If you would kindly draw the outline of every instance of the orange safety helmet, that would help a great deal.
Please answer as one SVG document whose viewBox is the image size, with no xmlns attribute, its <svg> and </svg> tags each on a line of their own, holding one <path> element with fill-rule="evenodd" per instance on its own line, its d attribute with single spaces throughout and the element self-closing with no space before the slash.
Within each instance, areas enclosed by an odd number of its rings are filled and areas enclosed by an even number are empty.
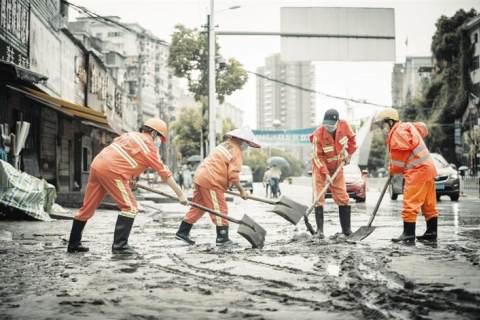
<svg viewBox="0 0 480 320">
<path fill-rule="evenodd" d="M 147 120 L 144 124 L 144 126 L 148 127 L 156 131 L 160 134 L 162 142 L 166 142 L 168 138 L 168 133 L 167 124 L 162 120 L 158 118 L 152 118 Z"/>
</svg>

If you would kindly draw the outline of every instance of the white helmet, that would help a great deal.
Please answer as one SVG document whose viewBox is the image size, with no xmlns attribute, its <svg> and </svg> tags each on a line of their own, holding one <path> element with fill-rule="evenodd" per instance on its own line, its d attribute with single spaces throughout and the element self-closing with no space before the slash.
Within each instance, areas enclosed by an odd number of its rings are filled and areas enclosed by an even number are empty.
<svg viewBox="0 0 480 320">
<path fill-rule="evenodd" d="M 242 127 L 244 128 L 239 128 L 226 133 L 223 138 L 231 137 L 236 138 L 245 142 L 251 147 L 255 148 L 259 148 L 261 147 L 251 129 L 247 127 Z"/>
</svg>

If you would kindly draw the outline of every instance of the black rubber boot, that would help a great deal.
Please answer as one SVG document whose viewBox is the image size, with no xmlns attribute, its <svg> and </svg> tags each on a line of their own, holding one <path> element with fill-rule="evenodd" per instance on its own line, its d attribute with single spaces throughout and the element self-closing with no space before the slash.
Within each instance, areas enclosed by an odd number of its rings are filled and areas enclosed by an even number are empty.
<svg viewBox="0 0 480 320">
<path fill-rule="evenodd" d="M 426 232 L 421 236 L 419 236 L 416 238 L 420 241 L 436 241 L 437 239 L 437 227 L 438 219 L 439 218 L 436 217 L 432 218 L 426 222 L 427 226 Z"/>
<path fill-rule="evenodd" d="M 119 215 L 116 222 L 114 234 L 114 239 L 112 247 L 112 253 L 117 254 L 138 254 L 133 248 L 128 245 L 128 240 L 134 220 L 134 218 L 130 218 L 120 215 Z"/>
<path fill-rule="evenodd" d="M 324 215 L 323 206 L 317 206 L 319 207 L 315 207 L 315 218 L 317 226 L 317 230 L 316 235 L 319 239 L 324 239 Z"/>
<path fill-rule="evenodd" d="M 193 225 L 188 223 L 184 221 L 182 221 L 180 226 L 176 234 L 176 239 L 181 240 L 189 244 L 190 245 L 194 245 L 195 243 L 189 236 L 190 231 Z"/>
<path fill-rule="evenodd" d="M 348 237 L 352 234 L 351 227 L 351 206 L 347 205 L 345 206 L 339 206 L 339 214 L 340 222 L 343 234 Z"/>
<path fill-rule="evenodd" d="M 88 252 L 90 248 L 82 246 L 81 241 L 82 237 L 82 233 L 86 223 L 86 221 L 82 221 L 76 220 L 74 218 L 73 222 L 69 240 L 67 251 L 68 253 L 83 252 Z"/>
<path fill-rule="evenodd" d="M 228 233 L 229 227 L 227 226 L 217 226 L 216 228 L 217 232 L 216 243 L 217 246 L 230 246 L 234 244 L 229 238 Z"/>
<path fill-rule="evenodd" d="M 390 239 L 394 242 L 401 242 L 409 244 L 411 244 L 415 243 L 415 233 L 416 223 L 412 223 L 404 222 L 403 225 L 403 233 L 397 238 Z"/>
</svg>

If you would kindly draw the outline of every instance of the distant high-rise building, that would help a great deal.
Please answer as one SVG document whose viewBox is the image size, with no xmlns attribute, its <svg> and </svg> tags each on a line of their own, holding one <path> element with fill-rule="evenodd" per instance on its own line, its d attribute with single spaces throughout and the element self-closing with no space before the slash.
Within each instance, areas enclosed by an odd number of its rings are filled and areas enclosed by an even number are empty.
<svg viewBox="0 0 480 320">
<path fill-rule="evenodd" d="M 276 128 L 285 129 L 289 129 L 310 127 L 315 124 L 315 94 L 290 86 L 280 83 L 257 77 L 257 129 L 272 129 Z M 314 88 L 315 72 L 314 65 L 310 62 L 284 62 L 280 60 L 280 54 L 276 54 L 266 58 L 265 66 L 258 68 L 257 72 L 273 79 L 305 88 Z"/>
<path fill-rule="evenodd" d="M 392 104 L 397 107 L 406 105 L 418 96 L 420 95 L 430 82 L 433 65 L 432 57 L 426 56 L 415 56 L 413 57 L 407 57 L 405 63 L 399 63 L 395 64 L 392 73 Z"/>
<path fill-rule="evenodd" d="M 258 77 L 256 82 L 257 92 L 256 100 L 257 120 L 257 129 L 289 129 L 306 128 L 315 126 L 315 94 L 286 84 L 282 84 L 282 82 L 305 88 L 311 89 L 315 89 L 315 66 L 310 62 L 285 62 L 280 60 L 280 54 L 276 54 L 266 58 L 265 65 L 257 69 L 257 72 L 269 78 L 281 81 L 281 83 Z M 296 149 L 298 158 L 302 160 L 307 159 L 311 149 L 310 147 L 300 147 Z"/>
</svg>

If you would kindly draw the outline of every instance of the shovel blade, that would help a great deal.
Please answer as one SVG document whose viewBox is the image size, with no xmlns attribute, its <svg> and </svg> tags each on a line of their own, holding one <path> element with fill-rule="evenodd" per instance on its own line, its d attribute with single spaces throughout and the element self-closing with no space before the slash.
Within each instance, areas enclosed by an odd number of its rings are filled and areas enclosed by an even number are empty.
<svg viewBox="0 0 480 320">
<path fill-rule="evenodd" d="M 295 225 L 300 221 L 303 216 L 303 212 L 307 211 L 306 210 L 306 206 L 303 211 L 298 211 L 290 207 L 284 205 L 278 204 L 274 206 L 274 207 L 271 211 L 277 214 L 294 225 Z"/>
<path fill-rule="evenodd" d="M 237 232 L 249 242 L 252 246 L 252 248 L 263 248 L 266 234 L 266 230 L 257 223 L 247 215 L 244 215 L 241 220 Z"/>
<path fill-rule="evenodd" d="M 281 197 L 277 202 L 277 204 L 283 205 L 289 207 L 294 210 L 301 212 L 305 212 L 307 208 L 306 206 L 289 198 L 285 196 L 281 196 Z"/>
<path fill-rule="evenodd" d="M 364 239 L 370 235 L 375 229 L 375 227 L 371 226 L 362 226 L 356 231 L 348 237 L 348 240 L 351 241 L 360 241 Z"/>
</svg>

